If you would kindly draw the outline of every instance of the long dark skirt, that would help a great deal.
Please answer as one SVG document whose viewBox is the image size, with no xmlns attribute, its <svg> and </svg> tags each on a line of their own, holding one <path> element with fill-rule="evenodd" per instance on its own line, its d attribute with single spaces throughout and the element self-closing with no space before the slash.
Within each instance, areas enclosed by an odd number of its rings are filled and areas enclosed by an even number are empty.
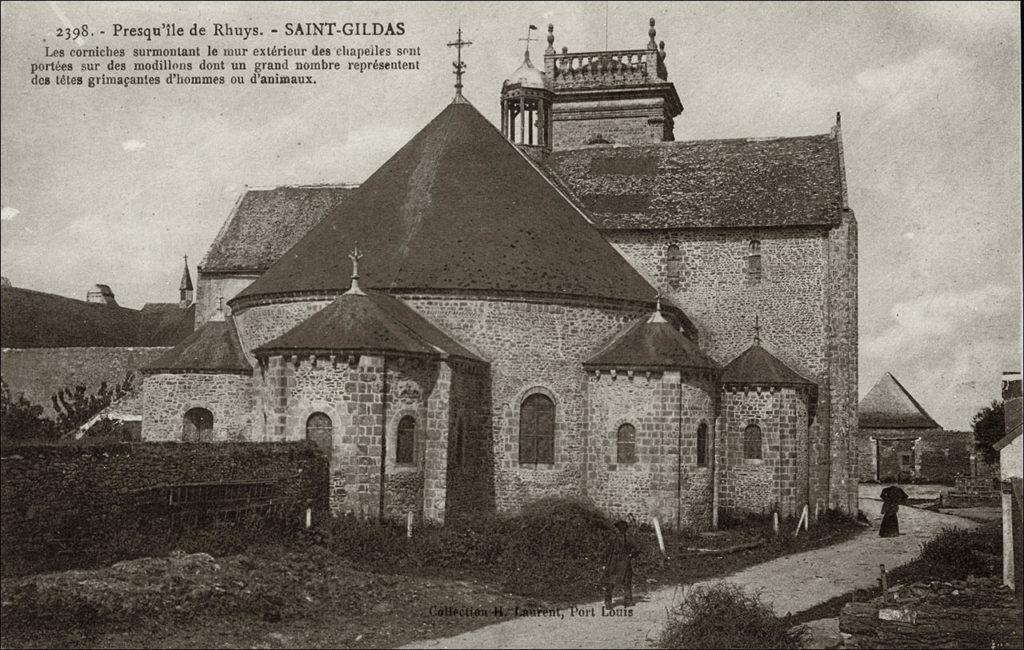
<svg viewBox="0 0 1024 650">
<path fill-rule="evenodd" d="M 879 536 L 882 537 L 888 537 L 899 536 L 900 533 L 897 513 L 895 509 L 884 514 L 880 525 Z"/>
</svg>

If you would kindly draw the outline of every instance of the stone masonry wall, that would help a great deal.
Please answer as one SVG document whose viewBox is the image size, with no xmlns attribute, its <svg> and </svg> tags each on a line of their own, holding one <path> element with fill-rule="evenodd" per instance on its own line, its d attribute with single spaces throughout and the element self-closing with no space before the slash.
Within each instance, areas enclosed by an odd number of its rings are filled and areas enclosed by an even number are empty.
<svg viewBox="0 0 1024 650">
<path fill-rule="evenodd" d="M 303 522 L 305 508 L 310 507 L 318 518 L 327 512 L 327 458 L 311 445 L 250 443 L 204 444 L 148 443 L 91 445 L 8 446 L 3 449 L 0 475 L 3 531 L 2 538 L 4 568 L 31 565 L 33 561 L 47 562 L 46 554 L 71 553 L 71 566 L 75 558 L 96 549 L 109 548 L 126 535 L 165 534 L 170 526 L 169 515 L 173 511 L 165 495 L 161 503 L 152 503 L 154 488 L 184 484 L 273 480 L 273 500 L 285 505 L 284 520 L 297 526 Z"/>
<path fill-rule="evenodd" d="M 588 384 L 589 422 L 587 493 L 597 506 L 612 516 L 621 517 L 632 514 L 642 521 L 656 515 L 663 524 L 704 530 L 711 526 L 711 475 L 709 465 L 697 466 L 696 434 L 698 425 L 704 421 L 708 426 L 709 444 L 714 421 L 714 386 L 708 382 L 688 377 L 682 381 L 678 370 L 663 373 L 602 372 L 591 376 Z M 617 431 L 622 424 L 632 424 L 636 430 L 637 461 L 632 464 L 617 464 Z"/>
<path fill-rule="evenodd" d="M 858 449 L 855 438 L 857 430 L 858 378 L 857 370 L 858 348 L 857 299 L 857 236 L 856 221 L 852 211 L 843 210 L 841 225 L 829 231 L 829 325 L 828 329 L 829 361 L 829 390 L 827 395 L 830 431 L 829 505 L 854 514 L 858 507 Z"/>
<path fill-rule="evenodd" d="M 808 434 L 806 397 L 791 389 L 734 390 L 728 389 L 723 392 L 721 413 L 723 430 L 719 438 L 720 449 L 718 455 L 721 473 L 719 479 L 720 505 L 725 508 L 756 512 L 768 512 L 777 506 L 782 516 L 796 515 L 807 501 L 807 474 L 806 453 Z M 762 435 L 762 459 L 748 459 L 744 457 L 743 434 L 749 424 L 759 425 Z"/>
<path fill-rule="evenodd" d="M 250 375 L 221 373 L 159 373 L 144 375 L 142 396 L 143 418 L 142 436 L 145 441 L 182 441 L 184 416 L 187 411 L 195 407 L 205 408 L 213 414 L 213 427 L 210 442 L 237 442 L 251 440 L 253 435 L 253 379 Z"/>
<path fill-rule="evenodd" d="M 61 389 L 84 385 L 89 393 L 96 392 L 104 381 L 109 385 L 120 383 L 128 373 L 136 374 L 136 385 L 142 382 L 136 373 L 139 368 L 155 360 L 169 349 L 165 347 L 77 347 L 73 348 L 43 348 L 21 349 L 3 348 L 0 352 L 0 364 L 3 379 L 8 385 L 13 395 L 23 394 L 27 400 L 44 407 L 44 415 L 53 416 L 52 396 Z"/>
<path fill-rule="evenodd" d="M 448 470 L 446 515 L 455 517 L 477 513 L 489 513 L 495 510 L 494 478 L 495 454 L 491 416 L 491 385 L 489 368 L 484 364 L 460 362 L 453 362 L 452 380 L 450 389 Z M 456 445 L 461 445 L 461 450 L 456 450 Z"/>
<path fill-rule="evenodd" d="M 514 511 L 526 503 L 547 496 L 578 496 L 583 493 L 586 437 L 585 387 L 587 380 L 581 364 L 603 343 L 643 312 L 631 310 L 419 295 L 405 297 L 408 304 L 458 340 L 478 350 L 491 364 L 492 441 L 495 459 L 495 500 L 498 511 Z M 534 392 L 543 392 L 555 403 L 555 462 L 549 465 L 519 467 L 518 459 L 519 408 L 524 398 Z"/>
<path fill-rule="evenodd" d="M 199 270 L 195 296 L 196 309 L 195 314 L 195 327 L 197 328 L 212 318 L 218 308 L 218 298 L 223 298 L 224 304 L 224 316 L 231 316 L 231 310 L 227 302 L 247 287 L 259 277 L 257 274 L 207 274 Z"/>
<path fill-rule="evenodd" d="M 959 476 L 971 476 L 974 451 L 973 433 L 967 432 L 947 431 L 940 429 L 865 429 L 857 430 L 855 441 L 858 448 L 858 466 L 859 480 L 875 482 L 879 479 L 878 468 L 890 469 L 898 467 L 897 446 L 884 441 L 906 438 L 908 447 L 914 457 L 911 480 L 951 484 Z M 883 441 L 879 446 L 876 441 Z"/>
<path fill-rule="evenodd" d="M 256 362 L 251 355 L 252 350 L 285 333 L 328 305 L 330 300 L 307 300 L 309 301 L 288 302 L 264 305 L 258 305 L 233 312 L 233 318 L 242 348 L 252 364 Z"/>
<path fill-rule="evenodd" d="M 590 102 L 560 102 L 556 95 L 553 108 L 553 149 L 575 148 L 591 144 L 596 137 L 617 145 L 645 144 L 671 140 L 673 135 L 672 118 L 667 116 L 661 100 Z"/>
</svg>

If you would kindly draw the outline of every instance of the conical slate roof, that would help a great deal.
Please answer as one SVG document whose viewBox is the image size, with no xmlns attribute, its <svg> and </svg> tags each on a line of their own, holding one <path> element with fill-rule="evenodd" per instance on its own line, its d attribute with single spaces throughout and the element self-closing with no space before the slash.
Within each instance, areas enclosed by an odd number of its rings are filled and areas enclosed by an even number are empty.
<svg viewBox="0 0 1024 650">
<path fill-rule="evenodd" d="M 789 367 L 755 341 L 749 348 L 734 359 L 726 366 L 721 378 L 721 384 L 746 385 L 783 386 L 790 386 L 813 385 L 813 383 Z"/>
<path fill-rule="evenodd" d="M 925 410 L 892 374 L 887 372 L 878 381 L 858 405 L 858 417 L 859 427 L 866 428 L 941 428 Z"/>
<path fill-rule="evenodd" d="M 283 294 L 342 293 L 349 285 L 349 261 L 343 253 L 357 245 L 368 253 L 360 268 L 363 287 L 380 289 L 459 290 L 552 294 L 649 302 L 656 292 L 549 181 L 469 103 L 451 103 L 352 194 L 231 303 L 250 297 Z"/>
<path fill-rule="evenodd" d="M 604 348 L 585 362 L 584 366 L 592 368 L 624 368 L 642 370 L 661 370 L 673 368 L 689 368 L 718 369 L 717 364 L 700 350 L 698 346 L 661 316 L 660 312 L 656 312 L 652 317 L 641 320 L 629 327 L 620 335 L 616 337 Z"/>
<path fill-rule="evenodd" d="M 282 335 L 257 348 L 254 352 L 257 356 L 276 353 L 326 353 L 339 352 L 362 353 L 386 353 L 421 356 L 454 356 L 481 362 L 479 357 L 439 330 L 423 317 L 395 297 L 372 291 L 366 293 L 346 292 L 326 307 Z"/>
<path fill-rule="evenodd" d="M 251 374 L 252 369 L 245 357 L 232 320 L 210 320 L 176 346 L 152 362 L 141 369 L 144 373 L 173 372 L 218 372 Z"/>
<path fill-rule="evenodd" d="M 186 256 L 185 263 L 183 273 L 180 283 L 179 290 L 186 291 L 184 290 L 191 291 L 194 289 L 192 281 L 189 270 L 187 259 Z"/>
</svg>

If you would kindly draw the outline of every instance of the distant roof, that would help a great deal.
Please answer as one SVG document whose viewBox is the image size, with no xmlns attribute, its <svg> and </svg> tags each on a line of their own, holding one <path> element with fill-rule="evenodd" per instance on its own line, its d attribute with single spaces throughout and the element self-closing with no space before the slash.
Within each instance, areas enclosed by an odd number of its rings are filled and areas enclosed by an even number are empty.
<svg viewBox="0 0 1024 650">
<path fill-rule="evenodd" d="M 232 305 L 248 297 L 288 294 L 343 292 L 349 285 L 350 265 L 346 254 L 357 242 L 367 255 L 360 265 L 363 286 L 380 289 L 443 290 L 481 290 L 521 294 L 525 292 L 632 301 L 651 301 L 657 291 L 627 262 L 541 172 L 467 101 L 449 104 L 345 201 L 283 256 L 255 282 L 230 301 Z"/>
<path fill-rule="evenodd" d="M 765 349 L 756 342 L 725 366 L 721 379 L 721 384 L 742 385 L 788 386 L 813 385 L 811 381 L 799 374 Z"/>
<path fill-rule="evenodd" d="M 264 189 L 247 189 L 210 247 L 199 267 L 205 272 L 262 271 L 270 267 L 281 255 L 295 244 L 330 212 L 344 201 L 354 188 L 350 185 L 311 185 L 307 186 L 286 186 Z"/>
<path fill-rule="evenodd" d="M 13 287 L 3 287 L 0 296 L 0 348 L 84 347 L 171 347 L 192 331 L 194 326 L 194 306 L 183 310 L 176 304 L 148 304 L 140 310 L 100 303 L 93 303 L 48 293 Z"/>
<path fill-rule="evenodd" d="M 629 326 L 600 351 L 585 362 L 584 366 L 594 368 L 626 368 L 644 370 L 661 370 L 673 368 L 695 368 L 718 369 L 717 364 L 705 354 L 688 338 L 673 325 L 658 314 L 654 317 L 645 317 Z"/>
<path fill-rule="evenodd" d="M 834 226 L 840 222 L 840 153 L 837 139 L 830 134 L 800 137 L 669 142 L 626 146 L 602 146 L 553 151 L 546 164 L 579 199 L 600 229 L 668 229 L 675 228 L 790 226 L 805 225 Z"/>
<path fill-rule="evenodd" d="M 196 371 L 251 374 L 252 369 L 244 354 L 233 323 L 230 319 L 219 321 L 212 320 L 207 322 L 182 342 L 155 360 L 140 369 L 145 374 Z"/>
<path fill-rule="evenodd" d="M 260 355 L 284 352 L 327 353 L 335 352 L 404 354 L 430 356 L 454 356 L 476 361 L 483 360 L 440 330 L 397 298 L 373 291 L 362 293 L 345 293 L 324 308 L 284 334 L 256 349 L 253 353 Z"/>
<path fill-rule="evenodd" d="M 941 428 L 899 381 L 889 372 L 883 374 L 875 385 L 860 402 L 858 406 L 858 426 L 862 428 Z"/>
</svg>

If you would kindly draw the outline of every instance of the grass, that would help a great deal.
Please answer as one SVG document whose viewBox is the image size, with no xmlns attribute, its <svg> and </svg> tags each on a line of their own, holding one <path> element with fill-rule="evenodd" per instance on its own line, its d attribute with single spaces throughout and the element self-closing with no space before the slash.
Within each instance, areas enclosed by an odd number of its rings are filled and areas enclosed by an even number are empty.
<svg viewBox="0 0 1024 650">
<path fill-rule="evenodd" d="M 722 582 L 715 584 L 695 587 L 689 590 L 682 602 L 670 612 L 669 620 L 658 640 L 659 648 L 783 648 L 792 646 L 787 636 L 788 620 L 777 616 L 771 606 L 763 602 L 759 593 L 747 591 L 734 583 Z"/>
<path fill-rule="evenodd" d="M 548 499 L 534 503 L 517 516 L 494 515 L 418 528 L 410 540 L 401 525 L 343 517 L 311 530 L 275 532 L 244 525 L 145 538 L 132 531 L 110 541 L 109 560 L 143 556 L 164 557 L 174 548 L 191 553 L 206 552 L 216 557 L 221 570 L 204 577 L 162 569 L 132 577 L 137 583 L 123 588 L 141 590 L 141 596 L 97 594 L 114 602 L 98 607 L 74 586 L 49 585 L 47 590 L 31 592 L 36 578 L 7 579 L 2 585 L 4 602 L 20 601 L 23 606 L 4 609 L 5 635 L 12 645 L 111 646 L 265 645 L 267 634 L 285 634 L 293 645 L 380 646 L 457 633 L 497 621 L 486 617 L 441 617 L 429 614 L 432 606 L 475 607 L 550 607 L 598 600 L 606 546 L 613 532 L 611 521 L 585 502 Z M 847 518 L 825 513 L 811 529 L 794 538 L 795 521 L 787 522 L 780 537 L 772 536 L 770 519 L 759 517 L 722 517 L 727 527 L 713 535 L 665 530 L 666 556 L 659 551 L 653 529 L 647 525 L 629 528 L 640 553 L 634 562 L 635 591 L 723 576 L 772 558 L 846 539 L 862 529 Z M 122 584 L 122 577 L 103 569 L 67 576 L 70 585 L 82 580 Z M 754 543 L 757 547 L 692 557 L 688 549 L 733 547 Z M 147 602 L 152 589 L 163 594 Z"/>
</svg>

